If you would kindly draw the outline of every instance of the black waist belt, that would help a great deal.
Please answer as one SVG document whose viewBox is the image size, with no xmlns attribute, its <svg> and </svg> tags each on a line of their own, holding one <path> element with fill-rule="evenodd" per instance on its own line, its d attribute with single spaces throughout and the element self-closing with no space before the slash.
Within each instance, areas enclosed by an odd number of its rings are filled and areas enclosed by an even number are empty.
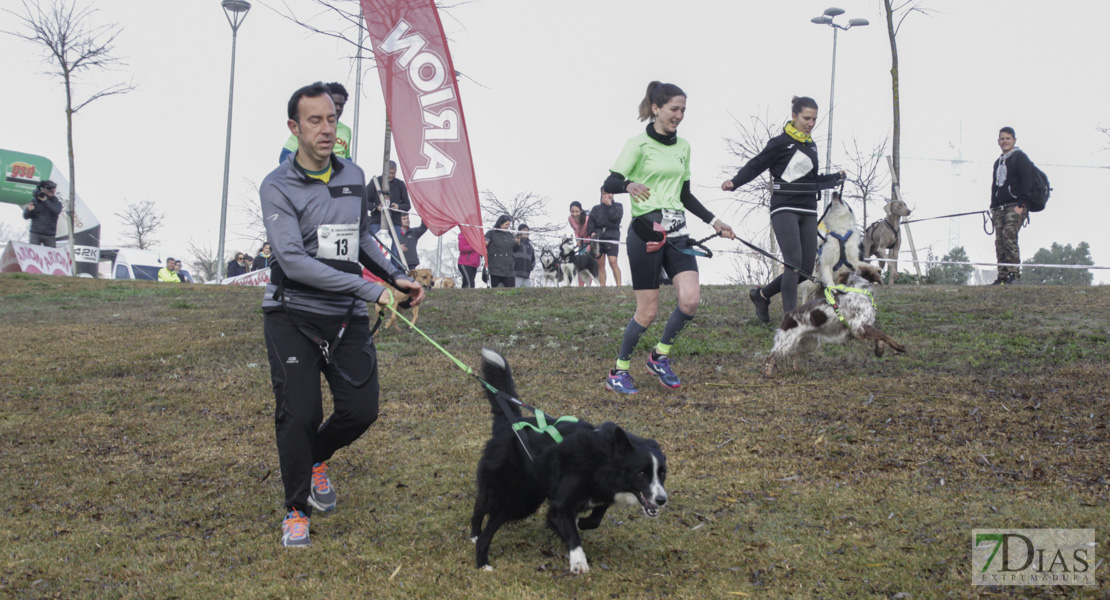
<svg viewBox="0 0 1110 600">
<path fill-rule="evenodd" d="M 813 195 L 822 191 L 833 188 L 839 185 L 839 181 L 831 180 L 823 183 L 810 182 L 800 183 L 794 183 L 779 181 L 773 181 L 773 193 L 784 195 Z"/>
<path fill-rule="evenodd" d="M 275 300 L 280 299 L 284 289 L 324 292 L 318 288 L 298 282 L 287 277 L 276 260 L 272 260 L 270 264 L 270 281 L 278 288 L 273 296 Z M 334 269 L 351 274 L 362 276 L 362 267 L 358 262 L 330 259 L 314 259 Z"/>
</svg>

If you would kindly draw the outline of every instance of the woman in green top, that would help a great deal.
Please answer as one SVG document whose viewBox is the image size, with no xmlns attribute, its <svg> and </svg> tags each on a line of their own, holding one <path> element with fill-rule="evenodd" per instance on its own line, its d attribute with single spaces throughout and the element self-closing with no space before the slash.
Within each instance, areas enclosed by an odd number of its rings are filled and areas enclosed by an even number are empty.
<svg viewBox="0 0 1110 600">
<path fill-rule="evenodd" d="M 632 222 L 626 241 L 637 310 L 624 331 L 615 369 L 609 372 L 605 387 L 615 392 L 629 394 L 638 392 L 629 373 L 631 355 L 641 336 L 657 317 L 661 268 L 671 277 L 678 296 L 678 305 L 669 317 L 661 339 L 647 358 L 647 368 L 665 387 L 679 388 L 680 381 L 671 368 L 668 355 L 675 338 L 693 318 L 700 300 L 700 288 L 696 257 L 688 251 L 689 239 L 685 221 L 686 210 L 693 213 L 729 240 L 735 237 L 732 228 L 715 217 L 690 193 L 690 145 L 675 135 L 686 111 L 686 95 L 678 86 L 653 81 L 648 85 L 646 94 L 639 107 L 640 121 L 650 120 L 645 131 L 627 142 L 603 187 L 605 193 L 630 193 Z"/>
</svg>

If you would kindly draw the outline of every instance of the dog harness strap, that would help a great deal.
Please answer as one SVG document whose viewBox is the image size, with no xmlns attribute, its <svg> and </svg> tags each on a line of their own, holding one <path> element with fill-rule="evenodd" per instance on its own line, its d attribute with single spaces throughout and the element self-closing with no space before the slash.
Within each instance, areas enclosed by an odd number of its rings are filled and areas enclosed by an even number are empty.
<svg viewBox="0 0 1110 600">
<path fill-rule="evenodd" d="M 834 232 L 829 231 L 829 235 L 831 235 L 838 240 L 840 251 L 840 258 L 832 270 L 834 272 L 842 266 L 845 266 L 852 270 L 853 266 L 846 260 L 846 242 L 855 231 L 850 231 L 842 237 Z"/>
<path fill-rule="evenodd" d="M 889 221 L 884 219 L 882 222 L 889 228 L 894 235 L 894 241 L 885 249 L 889 250 L 892 249 L 897 245 L 899 245 L 900 239 L 900 230 L 891 225 Z"/>
<path fill-rule="evenodd" d="M 523 421 L 519 421 L 513 424 L 514 431 L 518 431 L 524 428 L 530 428 L 539 433 L 547 433 L 556 443 L 560 443 L 564 440 L 561 434 L 554 425 L 564 422 L 577 422 L 578 418 L 571 416 L 563 416 L 554 421 L 554 423 L 548 424 L 546 416 L 540 409 L 533 409 L 536 421 L 536 425 Z"/>
<path fill-rule="evenodd" d="M 834 309 L 841 322 L 845 322 L 845 319 L 839 310 L 839 306 L 834 295 L 834 291 L 845 293 L 852 293 L 850 292 L 865 294 L 871 301 L 873 307 L 876 306 L 874 298 L 870 291 L 862 289 L 848 287 L 844 285 L 836 285 L 834 286 L 829 286 L 824 289 L 824 294 L 827 301 Z"/>
</svg>

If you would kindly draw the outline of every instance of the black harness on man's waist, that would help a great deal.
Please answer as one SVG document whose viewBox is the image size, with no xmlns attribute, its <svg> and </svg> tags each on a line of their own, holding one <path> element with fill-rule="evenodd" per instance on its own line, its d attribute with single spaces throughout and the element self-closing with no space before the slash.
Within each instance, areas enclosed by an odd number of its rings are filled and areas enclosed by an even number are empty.
<svg viewBox="0 0 1110 600">
<path fill-rule="evenodd" d="M 287 278 L 277 260 L 272 260 L 270 279 L 277 288 L 272 296 L 274 300 L 280 300 L 284 310 L 297 330 L 319 347 L 326 363 L 333 366 L 338 374 L 351 384 L 357 387 L 359 383 L 355 381 L 332 360 L 331 351 L 338 347 L 353 315 L 354 308 L 361 299 L 354 297 L 340 325 L 334 341 L 329 342 L 301 323 L 295 313 L 289 310 L 284 292 L 286 289 L 327 293 L 334 293 Z M 320 262 L 327 266 L 346 273 L 362 276 L 362 268 L 360 264 L 352 261 L 315 258 Z M 376 332 L 382 321 L 382 313 L 379 312 L 377 321 L 370 331 L 370 337 Z"/>
</svg>

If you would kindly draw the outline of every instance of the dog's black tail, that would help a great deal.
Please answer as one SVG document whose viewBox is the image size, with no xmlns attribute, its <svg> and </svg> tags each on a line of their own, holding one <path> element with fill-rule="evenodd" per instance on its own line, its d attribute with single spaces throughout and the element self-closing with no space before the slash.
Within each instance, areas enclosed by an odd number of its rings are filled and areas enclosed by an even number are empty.
<svg viewBox="0 0 1110 600">
<path fill-rule="evenodd" d="M 520 406 L 509 398 L 516 398 L 516 390 L 510 367 L 502 355 L 491 349 L 486 348 L 482 349 L 482 371 L 484 380 L 499 392 L 509 396 L 498 401 L 497 393 L 486 387 L 486 394 L 491 406 L 491 411 L 495 418 L 505 416 L 500 402 L 504 402 L 512 413 L 519 419 L 522 415 Z"/>
</svg>

